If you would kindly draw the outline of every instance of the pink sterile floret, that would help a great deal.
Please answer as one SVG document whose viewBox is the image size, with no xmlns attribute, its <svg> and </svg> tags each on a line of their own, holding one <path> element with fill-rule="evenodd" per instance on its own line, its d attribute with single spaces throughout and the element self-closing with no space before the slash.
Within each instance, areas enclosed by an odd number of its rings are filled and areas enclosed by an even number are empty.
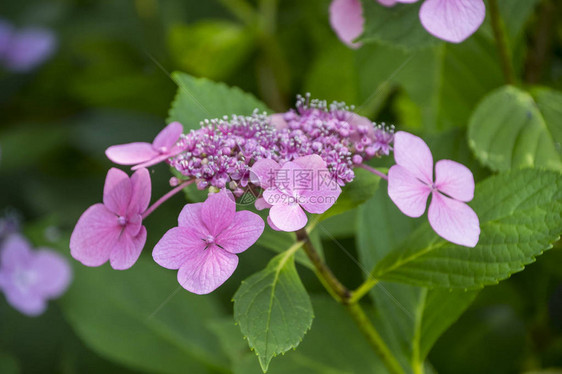
<svg viewBox="0 0 562 374">
<path fill-rule="evenodd" d="M 136 262 L 144 246 L 147 234 L 146 229 L 142 224 L 142 213 L 146 211 L 150 200 L 151 192 L 150 176 L 148 170 L 144 168 L 138 170 L 129 178 L 127 174 L 117 168 L 113 168 L 108 171 L 105 183 L 103 197 L 103 204 L 99 203 L 88 208 L 79 219 L 75 227 L 70 240 L 71 255 L 86 266 L 99 266 L 109 260 L 112 267 L 117 270 L 128 269 Z"/>
<path fill-rule="evenodd" d="M 395 134 L 394 143 L 394 153 L 396 164 L 390 168 L 388 175 L 388 192 L 391 199 L 405 215 L 412 217 L 420 217 L 425 211 L 427 199 L 431 193 L 432 197 L 428 212 L 428 218 L 431 226 L 440 236 L 456 244 L 471 247 L 476 246 L 480 233 L 479 221 L 476 214 L 465 202 L 472 201 L 474 194 L 474 181 L 472 173 L 463 165 L 450 160 L 440 160 L 435 165 L 435 183 L 433 179 L 433 158 L 430 150 L 426 143 L 420 138 L 411 134 L 400 131 Z"/>
<path fill-rule="evenodd" d="M 264 222 L 257 214 L 247 211 L 236 212 L 236 205 L 232 195 L 225 190 L 220 192 L 210 195 L 205 202 L 185 205 L 178 218 L 178 226 L 169 230 L 156 245 L 153 252 L 153 258 L 160 265 L 169 269 L 179 269 L 177 278 L 180 285 L 189 291 L 198 294 L 206 294 L 211 292 L 221 285 L 232 275 L 238 264 L 238 258 L 237 254 L 243 252 L 256 242 L 264 230 Z"/>
<path fill-rule="evenodd" d="M 106 150 L 106 156 L 113 162 L 123 165 L 136 165 L 131 169 L 135 170 L 144 167 L 148 167 L 159 163 L 179 153 L 182 149 L 176 145 L 183 131 L 183 126 L 178 122 L 172 122 L 161 131 L 156 137 L 152 143 L 138 142 L 112 146 Z"/>
<path fill-rule="evenodd" d="M 319 214 L 323 213 L 334 205 L 341 192 L 341 188 L 333 178 L 323 159 L 317 155 L 307 155 L 285 163 L 282 166 L 273 160 L 265 159 L 260 160 L 252 166 L 250 178 L 254 184 L 260 185 L 264 189 L 263 198 L 256 200 L 256 209 L 270 208 L 268 222 L 273 229 L 285 231 L 295 231 L 304 227 L 308 221 L 305 210 L 310 213 Z"/>
<path fill-rule="evenodd" d="M 9 304 L 26 315 L 35 316 L 43 313 L 47 305 L 47 300 L 56 298 L 63 294 L 70 282 L 72 277 L 70 266 L 62 256 L 52 250 L 43 248 L 36 251 L 32 250 L 27 240 L 19 234 L 12 234 L 4 242 L 0 257 L 1 262 L 0 271 L 0 288 L 4 293 Z"/>
</svg>

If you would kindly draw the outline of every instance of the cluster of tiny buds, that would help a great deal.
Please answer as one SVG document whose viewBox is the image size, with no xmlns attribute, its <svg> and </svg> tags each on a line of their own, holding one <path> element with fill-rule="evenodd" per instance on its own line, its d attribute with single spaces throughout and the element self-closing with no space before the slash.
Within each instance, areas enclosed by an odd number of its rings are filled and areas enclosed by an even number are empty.
<svg viewBox="0 0 562 374">
<path fill-rule="evenodd" d="M 182 135 L 177 144 L 183 151 L 167 161 L 186 178 L 195 179 L 198 189 L 212 188 L 220 190 L 228 186 L 237 196 L 243 194 L 249 183 L 249 170 L 256 161 L 266 158 L 271 159 L 281 164 L 303 156 L 317 154 L 322 157 L 335 180 L 342 186 L 352 181 L 355 175 L 353 171 L 353 167 L 373 158 L 389 154 L 394 134 L 394 126 L 378 125 L 352 112 L 355 108 L 339 101 L 329 104 L 325 101 L 310 98 L 310 94 L 297 97 L 296 109 L 274 116 L 280 116 L 275 122 L 271 117 L 256 110 L 251 116 L 236 116 L 201 121 L 201 128 Z M 180 182 L 176 179 L 170 181 L 170 185 L 176 185 Z"/>
</svg>

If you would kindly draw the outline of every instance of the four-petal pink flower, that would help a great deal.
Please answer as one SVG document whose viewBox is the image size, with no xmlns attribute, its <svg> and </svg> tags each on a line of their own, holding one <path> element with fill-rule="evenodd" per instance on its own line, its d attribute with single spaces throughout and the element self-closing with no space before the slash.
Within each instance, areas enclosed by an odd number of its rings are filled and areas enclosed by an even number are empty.
<svg viewBox="0 0 562 374">
<path fill-rule="evenodd" d="M 146 210 L 150 201 L 151 191 L 150 175 L 147 169 L 143 168 L 138 170 L 129 178 L 126 173 L 113 167 L 108 172 L 105 183 L 103 197 L 103 204 L 99 203 L 88 208 L 79 219 L 70 238 L 71 255 L 86 266 L 99 266 L 109 260 L 112 267 L 117 270 L 129 269 L 137 260 L 144 246 L 147 234 L 146 229 L 142 224 L 142 215 Z"/>
<path fill-rule="evenodd" d="M 270 159 L 261 159 L 251 167 L 251 177 L 252 182 L 259 185 L 264 189 L 263 198 L 256 200 L 256 209 L 270 208 L 268 222 L 273 229 L 292 232 L 303 228 L 307 222 L 305 210 L 310 213 L 319 214 L 323 213 L 333 206 L 341 192 L 341 188 L 332 177 L 324 160 L 319 155 L 309 155 L 298 158 L 293 161 L 287 162 L 282 166 Z"/>
<path fill-rule="evenodd" d="M 428 212 L 428 217 L 431 227 L 442 237 L 456 244 L 473 247 L 478 243 L 480 232 L 479 221 L 477 215 L 466 203 L 472 200 L 474 195 L 474 181 L 472 173 L 463 165 L 450 160 L 440 160 L 435 165 L 435 182 L 433 178 L 433 158 L 430 150 L 425 142 L 421 138 L 405 132 L 400 131 L 395 134 L 394 141 L 394 155 L 396 164 L 389 169 L 388 176 L 388 192 L 391 199 L 405 215 L 412 217 L 420 217 L 425 211 L 427 200 L 431 193 L 432 197 Z"/>
<path fill-rule="evenodd" d="M 423 27 L 431 34 L 440 39 L 454 43 L 460 43 L 474 33 L 484 21 L 486 9 L 483 0 L 425 0 L 420 9 L 419 16 Z M 361 43 L 352 42 L 363 33 L 364 25 L 364 19 L 360 0 L 333 0 L 330 7 L 330 20 L 332 27 L 343 42 L 353 48 L 359 47 Z M 378 0 L 379 3 L 385 6 L 392 6 L 398 3 L 413 3 L 419 0 Z"/>
<path fill-rule="evenodd" d="M 172 122 L 161 131 L 156 137 L 152 143 L 139 142 L 117 145 L 109 147 L 106 151 L 106 155 L 112 162 L 123 165 L 136 165 L 131 168 L 134 170 L 155 165 L 175 155 L 181 151 L 181 148 L 176 145 L 183 131 L 183 126 L 178 122 Z"/>
<path fill-rule="evenodd" d="M 44 248 L 34 252 L 27 240 L 19 234 L 12 234 L 4 241 L 0 257 L 1 262 L 0 271 L 0 288 L 4 293 L 9 304 L 26 315 L 35 316 L 42 314 L 47 306 L 47 300 L 57 298 L 65 292 L 72 278 L 71 269 L 65 258 L 52 250 Z"/>
<path fill-rule="evenodd" d="M 236 212 L 236 205 L 231 194 L 224 190 L 218 193 L 210 195 L 205 202 L 185 205 L 178 218 L 178 226 L 169 230 L 156 245 L 153 251 L 153 258 L 160 265 L 169 269 L 179 269 L 177 278 L 180 285 L 189 291 L 198 294 L 206 294 L 211 292 L 221 285 L 232 275 L 238 264 L 238 258 L 237 254 L 243 252 L 256 242 L 264 230 L 264 222 L 257 214 L 247 211 Z"/>
</svg>

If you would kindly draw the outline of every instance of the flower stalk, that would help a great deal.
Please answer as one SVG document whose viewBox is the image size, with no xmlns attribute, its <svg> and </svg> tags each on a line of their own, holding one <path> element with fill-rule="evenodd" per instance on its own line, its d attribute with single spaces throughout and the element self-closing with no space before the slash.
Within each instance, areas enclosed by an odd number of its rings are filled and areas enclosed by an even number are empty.
<svg viewBox="0 0 562 374">
<path fill-rule="evenodd" d="M 508 42 L 507 32 L 502 18 L 500 14 L 497 0 L 489 0 L 489 9 L 494 36 L 499 55 L 501 61 L 501 65 L 504 77 L 506 83 L 512 85 L 516 83 L 511 52 Z"/>
<path fill-rule="evenodd" d="M 168 192 L 159 199 L 146 210 L 142 215 L 143 220 L 148 216 L 163 203 L 186 187 L 194 182 L 194 180 L 187 180 Z"/>
</svg>

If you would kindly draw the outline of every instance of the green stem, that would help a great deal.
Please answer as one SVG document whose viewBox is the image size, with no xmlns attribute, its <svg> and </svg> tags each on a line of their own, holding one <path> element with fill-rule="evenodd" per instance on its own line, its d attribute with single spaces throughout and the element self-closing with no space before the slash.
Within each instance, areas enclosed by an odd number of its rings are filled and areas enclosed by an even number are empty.
<svg viewBox="0 0 562 374">
<path fill-rule="evenodd" d="M 302 229 L 296 232 L 298 243 L 303 242 L 303 248 L 316 269 L 316 273 L 321 282 L 328 291 L 340 304 L 344 305 L 347 311 L 350 315 L 375 352 L 376 352 L 391 374 L 404 374 L 404 370 L 394 356 L 357 301 L 358 299 L 354 301 L 352 293 L 338 280 L 327 265 L 321 258 L 311 241 L 308 232 L 309 230 Z"/>
<path fill-rule="evenodd" d="M 515 84 L 516 81 L 514 71 L 512 60 L 511 51 L 509 47 L 507 34 L 504 23 L 500 14 L 497 0 L 489 0 L 489 12 L 494 35 L 498 51 L 505 80 L 507 84 Z"/>
<path fill-rule="evenodd" d="M 379 280 L 370 277 L 362 283 L 354 292 L 353 290 L 350 300 L 351 303 L 355 303 L 357 302 L 369 292 L 372 288 L 378 284 Z"/>
</svg>

